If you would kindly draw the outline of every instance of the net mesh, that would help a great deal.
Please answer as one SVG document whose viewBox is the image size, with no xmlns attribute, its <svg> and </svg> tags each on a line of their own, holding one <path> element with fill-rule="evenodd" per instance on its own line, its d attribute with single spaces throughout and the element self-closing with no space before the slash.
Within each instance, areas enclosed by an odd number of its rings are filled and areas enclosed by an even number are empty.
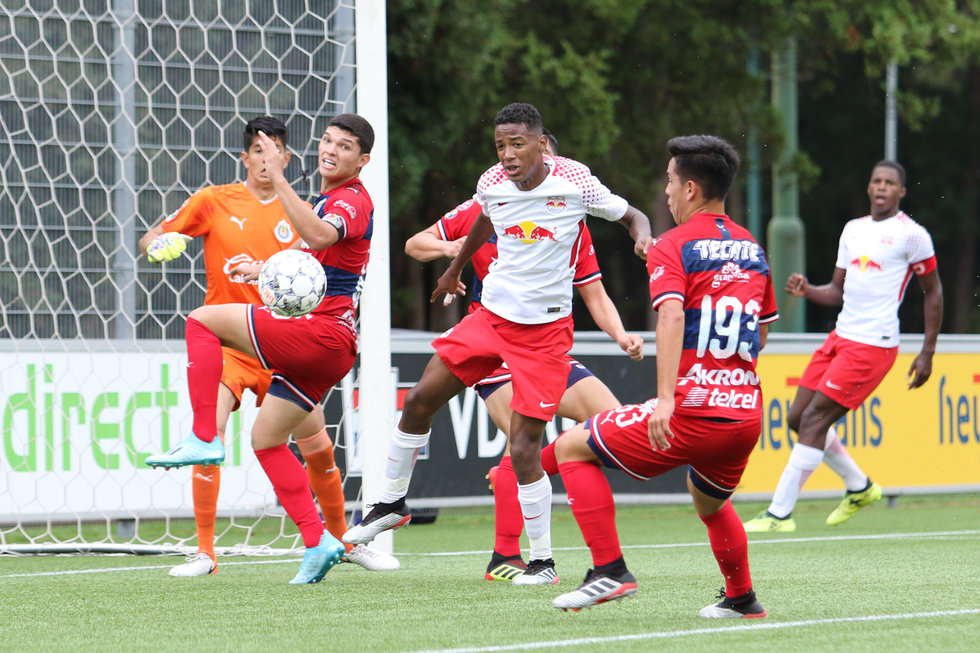
<svg viewBox="0 0 980 653">
<path fill-rule="evenodd" d="M 145 470 L 140 457 L 166 449 L 190 429 L 190 404 L 185 396 L 183 331 L 186 315 L 204 301 L 205 281 L 199 242 L 190 244 L 188 255 L 160 267 L 138 258 L 137 239 L 200 187 L 240 180 L 241 133 L 248 118 L 273 115 L 289 126 L 292 150 L 303 151 L 318 138 L 328 117 L 355 109 L 354 2 L 295 0 L 288 2 L 232 2 L 176 0 L 8 0 L 0 17 L 0 286 L 0 398 L 4 402 L 0 454 L 0 551 L 72 550 L 185 551 L 194 538 L 189 470 Z M 218 550 L 289 550 L 302 546 L 250 450 L 248 430 L 256 411 L 250 395 L 230 421 L 219 503 Z M 301 195 L 312 194 L 315 147 L 310 157 L 294 156 L 287 173 Z M 344 447 L 342 389 L 336 388 L 328 402 L 328 432 Z"/>
</svg>

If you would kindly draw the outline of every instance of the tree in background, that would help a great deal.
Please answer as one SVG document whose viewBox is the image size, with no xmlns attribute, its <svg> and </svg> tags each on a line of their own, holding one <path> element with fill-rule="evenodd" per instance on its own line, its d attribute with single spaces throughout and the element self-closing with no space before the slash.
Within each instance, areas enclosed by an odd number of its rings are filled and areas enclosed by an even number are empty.
<svg viewBox="0 0 980 653">
<path fill-rule="evenodd" d="M 461 0 L 408 0 L 388 6 L 394 326 L 442 330 L 462 315 L 427 303 L 439 265 L 421 266 L 401 254 L 403 240 L 473 194 L 478 175 L 497 160 L 491 145 L 492 117 L 501 106 L 513 101 L 529 101 L 541 109 L 548 127 L 558 135 L 563 152 L 590 165 L 601 178 L 654 218 L 655 233 L 670 227 L 662 203 L 665 140 L 680 133 L 716 133 L 736 144 L 747 160 L 746 136 L 755 129 L 765 170 L 784 143 L 768 96 L 768 55 L 788 34 L 796 35 L 799 56 L 801 216 L 805 222 L 811 278 L 823 278 L 843 223 L 866 210 L 865 171 L 884 154 L 884 67 L 894 59 L 900 67 L 898 158 L 909 168 L 910 189 L 902 206 L 933 232 L 948 298 L 945 331 L 966 331 L 980 327 L 976 273 L 980 159 L 980 127 L 972 119 L 980 105 L 980 16 L 971 3 L 948 0 L 747 0 L 733 4 L 706 0 L 583 0 L 573 5 L 555 0 L 472 3 Z M 648 326 L 643 269 L 622 252 L 614 233 L 602 233 L 595 242 L 609 291 L 631 329 Z M 906 302 L 905 330 L 922 329 L 917 302 Z M 834 314 L 812 312 L 807 328 L 823 332 Z M 735 220 L 743 219 L 741 190 L 734 190 L 729 206 Z M 758 50 L 762 73 L 752 74 L 747 64 L 753 48 Z M 575 313 L 580 328 L 591 328 L 589 317 Z"/>
</svg>

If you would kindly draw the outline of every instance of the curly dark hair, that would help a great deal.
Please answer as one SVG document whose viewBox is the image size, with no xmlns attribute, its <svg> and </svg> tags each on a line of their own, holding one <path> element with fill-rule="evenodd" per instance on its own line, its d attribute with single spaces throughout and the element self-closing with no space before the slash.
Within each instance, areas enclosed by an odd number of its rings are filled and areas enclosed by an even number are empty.
<svg viewBox="0 0 980 653">
<path fill-rule="evenodd" d="M 512 103 L 501 109 L 496 116 L 493 123 L 495 127 L 504 124 L 522 124 L 526 126 L 530 132 L 541 134 L 544 128 L 542 118 L 539 112 L 533 105 L 525 103 Z"/>
</svg>

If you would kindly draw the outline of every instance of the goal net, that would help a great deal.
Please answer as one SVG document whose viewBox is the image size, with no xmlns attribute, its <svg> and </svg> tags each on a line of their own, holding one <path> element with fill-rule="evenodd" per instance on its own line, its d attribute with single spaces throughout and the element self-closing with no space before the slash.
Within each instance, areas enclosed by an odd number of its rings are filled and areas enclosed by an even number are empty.
<svg viewBox="0 0 980 653">
<path fill-rule="evenodd" d="M 302 196 L 318 192 L 315 144 L 330 116 L 358 109 L 358 41 L 355 36 L 362 4 L 358 1 L 233 2 L 176 0 L 54 0 L 43 3 L 9 0 L 0 19 L 0 237 L 3 259 L 0 269 L 0 399 L 3 403 L 0 451 L 0 552 L 80 551 L 188 552 L 194 543 L 190 470 L 155 471 L 142 464 L 147 455 L 166 450 L 189 432 L 191 413 L 185 385 L 183 331 L 186 315 L 204 300 L 205 282 L 199 241 L 190 244 L 188 255 L 161 267 L 138 257 L 137 239 L 200 187 L 243 179 L 238 155 L 244 122 L 258 115 L 278 116 L 289 128 L 293 161 L 286 173 Z M 303 547 L 251 451 L 249 429 L 257 411 L 249 394 L 229 422 L 219 498 L 218 552 L 284 551 Z M 354 373 L 328 395 L 325 412 L 341 465 L 351 459 L 351 399 L 356 381 Z M 375 126 L 379 144 L 387 143 L 386 122 L 364 112 Z M 374 194 L 382 222 L 386 220 L 387 174 L 382 192 Z M 387 307 L 387 298 L 364 293 L 362 312 L 374 301 Z"/>
</svg>

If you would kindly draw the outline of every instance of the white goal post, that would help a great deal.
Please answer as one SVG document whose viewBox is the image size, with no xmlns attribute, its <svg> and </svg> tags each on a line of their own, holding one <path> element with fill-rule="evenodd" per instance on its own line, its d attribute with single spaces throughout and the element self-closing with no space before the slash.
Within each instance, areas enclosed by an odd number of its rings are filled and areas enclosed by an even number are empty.
<svg viewBox="0 0 980 653">
<path fill-rule="evenodd" d="M 192 552 L 193 534 L 190 470 L 152 471 L 141 460 L 182 438 L 192 423 L 184 376 L 183 326 L 187 314 L 203 301 L 205 280 L 199 242 L 192 243 L 185 258 L 155 266 L 138 257 L 137 238 L 201 187 L 243 179 L 238 155 L 245 121 L 260 114 L 278 117 L 289 126 L 293 161 L 286 172 L 302 196 L 316 193 L 316 142 L 330 117 L 351 110 L 366 116 L 376 131 L 376 144 L 364 177 L 376 207 L 371 267 L 361 305 L 362 335 L 360 369 L 327 397 L 330 435 L 338 441 L 340 459 L 350 454 L 349 400 L 357 383 L 361 405 L 393 405 L 389 343 L 387 130 L 385 16 L 383 0 L 298 0 L 289 3 L 141 2 L 134 0 L 53 0 L 43 6 L 12 0 L 0 16 L 0 245 L 0 553 L 81 551 Z M 251 451 L 248 432 L 256 411 L 250 395 L 230 421 L 218 509 L 229 525 L 215 535 L 218 552 L 291 551 L 303 547 Z M 392 425 L 371 409 L 361 430 L 386 441 Z M 361 490 L 366 499 L 373 494 L 370 464 Z M 362 448 L 364 462 L 378 457 Z"/>
</svg>

